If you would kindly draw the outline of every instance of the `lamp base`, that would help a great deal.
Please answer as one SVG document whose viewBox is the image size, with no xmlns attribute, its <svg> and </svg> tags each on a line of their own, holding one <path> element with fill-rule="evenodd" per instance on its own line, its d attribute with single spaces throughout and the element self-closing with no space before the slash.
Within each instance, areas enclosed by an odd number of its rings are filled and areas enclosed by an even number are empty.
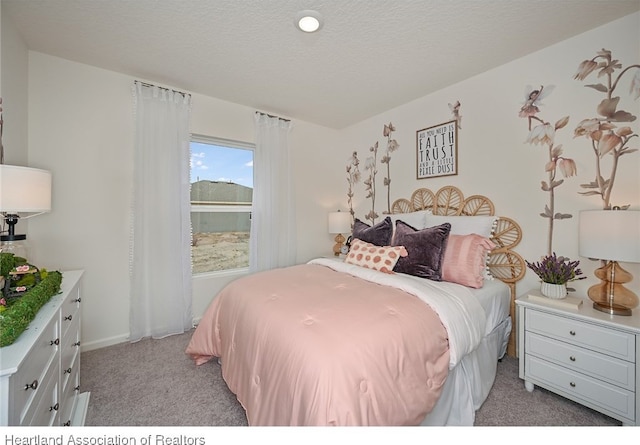
<svg viewBox="0 0 640 445">
<path fill-rule="evenodd" d="M 600 278 L 601 282 L 590 287 L 587 292 L 588 297 L 592 300 L 594 309 L 613 315 L 619 315 L 628 316 L 632 314 L 631 310 L 639 305 L 639 300 L 636 294 L 622 285 L 632 281 L 632 275 L 621 267 L 616 261 L 609 261 L 603 266 L 599 268 L 595 271 L 595 275 Z"/>
<path fill-rule="evenodd" d="M 632 310 L 626 307 L 613 303 L 610 305 L 606 303 L 594 302 L 593 304 L 593 308 L 599 311 L 613 315 L 617 315 L 628 316 L 632 315 Z"/>
<path fill-rule="evenodd" d="M 26 235 L 22 234 L 18 234 L 20 235 L 4 235 L 0 236 L 0 241 L 4 242 L 15 241 L 21 241 L 26 240 Z"/>
<path fill-rule="evenodd" d="M 5 253 L 12 253 L 14 256 L 26 259 L 30 258 L 29 257 L 29 250 L 28 245 L 26 240 L 26 236 L 18 239 L 5 240 L 3 236 L 0 245 L 0 252 Z"/>
<path fill-rule="evenodd" d="M 4 242 L 7 241 L 21 241 L 26 239 L 26 235 L 15 235 L 15 226 L 20 219 L 19 215 L 15 214 L 3 214 L 6 223 L 8 227 L 7 234 L 0 236 L 0 240 Z"/>
<path fill-rule="evenodd" d="M 333 251 L 335 256 L 339 256 L 341 254 L 341 250 L 343 245 L 346 240 L 344 236 L 341 234 L 337 234 L 334 240 L 336 243 L 333 248 Z"/>
</svg>

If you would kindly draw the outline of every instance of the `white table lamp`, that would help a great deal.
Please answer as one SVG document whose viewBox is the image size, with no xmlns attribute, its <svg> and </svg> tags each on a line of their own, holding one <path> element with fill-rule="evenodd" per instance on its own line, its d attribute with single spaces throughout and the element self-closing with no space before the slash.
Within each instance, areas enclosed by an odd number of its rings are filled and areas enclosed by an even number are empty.
<svg viewBox="0 0 640 445">
<path fill-rule="evenodd" d="M 329 213 L 328 218 L 328 230 L 330 234 L 336 234 L 333 250 L 335 256 L 339 256 L 346 240 L 343 234 L 351 233 L 351 217 L 350 213 L 338 211 Z"/>
<path fill-rule="evenodd" d="M 0 164 L 0 212 L 8 227 L 0 237 L 0 251 L 10 251 L 18 256 L 26 255 L 26 249 L 24 245 L 27 235 L 15 233 L 15 226 L 19 220 L 42 214 L 51 210 L 51 173 L 44 170 L 19 166 Z M 16 246 L 22 246 L 19 250 Z"/>
</svg>

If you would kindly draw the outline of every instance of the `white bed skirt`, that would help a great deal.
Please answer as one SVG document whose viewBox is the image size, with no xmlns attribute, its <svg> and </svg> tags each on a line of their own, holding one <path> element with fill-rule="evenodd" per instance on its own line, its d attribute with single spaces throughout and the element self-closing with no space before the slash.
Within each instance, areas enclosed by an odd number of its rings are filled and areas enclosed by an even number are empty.
<svg viewBox="0 0 640 445">
<path fill-rule="evenodd" d="M 486 399 L 495 381 L 498 360 L 505 354 L 512 326 L 512 318 L 508 317 L 483 339 L 476 349 L 462 359 L 455 368 L 450 371 L 441 396 L 432 411 L 426 416 L 421 425 L 426 426 L 473 426 L 475 418 L 475 413 L 482 405 Z"/>
</svg>

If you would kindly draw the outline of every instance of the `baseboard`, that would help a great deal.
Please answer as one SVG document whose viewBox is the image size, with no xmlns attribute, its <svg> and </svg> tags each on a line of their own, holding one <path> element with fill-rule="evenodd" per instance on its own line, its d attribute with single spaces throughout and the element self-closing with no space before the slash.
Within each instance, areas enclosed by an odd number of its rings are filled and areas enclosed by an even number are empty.
<svg viewBox="0 0 640 445">
<path fill-rule="evenodd" d="M 81 343 L 81 352 L 86 352 L 107 347 L 127 342 L 129 341 L 129 334 L 123 334 L 125 335 L 116 336 L 105 339 L 97 340 L 91 342 Z M 197 327 L 197 326 L 201 319 L 201 317 L 197 317 L 199 318 L 194 318 L 193 324 L 193 328 Z"/>
<path fill-rule="evenodd" d="M 97 340 L 90 342 L 81 342 L 81 352 L 87 352 L 93 350 L 111 346 L 129 341 L 129 334 L 124 335 L 116 336 L 105 339 Z"/>
</svg>

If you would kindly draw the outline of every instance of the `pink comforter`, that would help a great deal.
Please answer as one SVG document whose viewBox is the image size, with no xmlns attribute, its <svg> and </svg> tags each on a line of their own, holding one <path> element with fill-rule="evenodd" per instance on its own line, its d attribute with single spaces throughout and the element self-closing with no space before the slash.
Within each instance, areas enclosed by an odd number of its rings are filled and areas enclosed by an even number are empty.
<svg viewBox="0 0 640 445">
<path fill-rule="evenodd" d="M 436 313 L 420 299 L 396 288 L 380 285 L 316 264 L 306 264 L 249 275 L 232 282 L 213 300 L 193 335 L 186 351 L 198 366 L 215 357 L 221 357 L 223 377 L 246 411 L 249 425 L 418 425 L 436 403 L 448 374 L 449 354 L 447 333 Z"/>
</svg>

